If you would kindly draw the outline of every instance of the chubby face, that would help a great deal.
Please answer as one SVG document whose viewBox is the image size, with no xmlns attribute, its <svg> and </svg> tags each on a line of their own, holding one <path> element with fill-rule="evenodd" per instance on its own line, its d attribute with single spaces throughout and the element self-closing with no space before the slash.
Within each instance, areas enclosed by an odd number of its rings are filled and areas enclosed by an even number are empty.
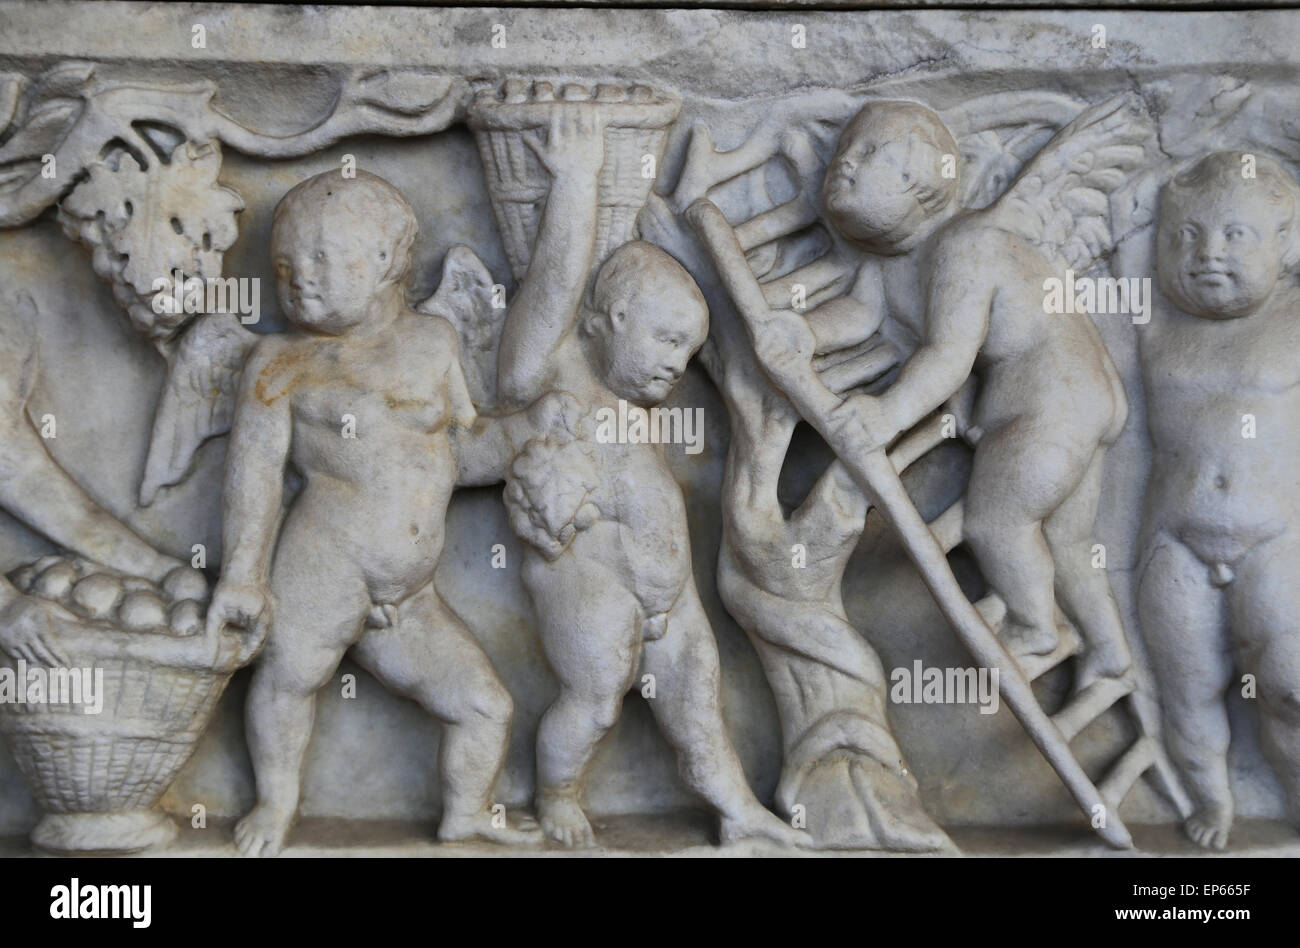
<svg viewBox="0 0 1300 948">
<path fill-rule="evenodd" d="M 939 158 L 927 147 L 918 148 L 911 142 L 914 132 L 887 129 L 884 124 L 858 121 L 848 127 L 828 168 L 823 190 L 823 198 L 829 218 L 845 236 L 879 252 L 898 252 L 909 248 L 913 237 L 929 215 L 921 203 L 921 196 L 931 190 L 939 173 Z"/>
<path fill-rule="evenodd" d="M 1158 272 L 1162 289 L 1182 310 L 1207 319 L 1231 319 L 1251 314 L 1270 297 L 1282 274 L 1287 234 L 1282 210 L 1269 202 L 1262 187 L 1237 187 L 1211 186 L 1196 194 L 1180 194 L 1162 205 L 1158 236 Z"/>
<path fill-rule="evenodd" d="M 272 251 L 279 303 L 287 318 L 297 327 L 312 332 L 333 335 L 345 333 L 363 322 L 391 264 L 389 242 L 366 222 L 328 213 L 307 213 L 291 210 L 276 223 L 273 234 Z"/>
<path fill-rule="evenodd" d="M 708 328 L 708 309 L 698 294 L 684 287 L 651 293 L 636 293 L 613 309 L 601 335 L 603 343 L 603 381 L 614 394 L 636 404 L 649 405 L 662 401 L 676 385 L 690 359 L 704 343 Z"/>
</svg>

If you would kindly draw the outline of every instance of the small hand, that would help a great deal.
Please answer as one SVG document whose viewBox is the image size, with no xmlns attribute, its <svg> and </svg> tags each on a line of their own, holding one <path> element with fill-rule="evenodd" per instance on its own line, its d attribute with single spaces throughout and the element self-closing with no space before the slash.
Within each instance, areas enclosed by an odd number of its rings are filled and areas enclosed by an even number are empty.
<svg viewBox="0 0 1300 948">
<path fill-rule="evenodd" d="M 76 616 L 54 604 L 20 594 L 0 614 L 0 649 L 14 657 L 45 666 L 66 666 L 65 656 L 54 639 L 54 624 L 59 621 L 76 623 Z"/>
<path fill-rule="evenodd" d="M 771 310 L 762 321 L 753 326 L 753 342 L 756 354 L 762 366 L 779 386 L 786 388 L 792 387 L 789 383 L 804 376 L 810 370 L 816 347 L 816 339 L 804 316 L 788 310 Z"/>
<path fill-rule="evenodd" d="M 206 632 L 211 637 L 218 636 L 227 624 L 247 629 L 259 647 L 269 629 L 273 612 L 273 598 L 268 587 L 261 583 L 238 583 L 224 580 L 219 581 L 211 599 L 206 618 Z"/>
<path fill-rule="evenodd" d="M 858 394 L 847 399 L 830 413 L 829 420 L 834 436 L 831 446 L 840 455 L 853 452 L 868 453 L 885 448 L 901 431 L 885 411 L 881 399 L 872 395 Z"/>
<path fill-rule="evenodd" d="M 524 132 L 523 140 L 554 178 L 568 177 L 594 184 L 604 163 L 604 122 L 599 108 L 588 102 L 556 103 L 551 109 L 547 141 L 543 143 L 535 131 Z"/>
</svg>

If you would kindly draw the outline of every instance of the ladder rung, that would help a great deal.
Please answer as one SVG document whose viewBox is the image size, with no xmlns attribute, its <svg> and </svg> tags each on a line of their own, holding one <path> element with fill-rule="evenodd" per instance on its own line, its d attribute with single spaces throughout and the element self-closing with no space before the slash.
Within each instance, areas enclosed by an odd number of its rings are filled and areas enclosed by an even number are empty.
<svg viewBox="0 0 1300 948">
<path fill-rule="evenodd" d="M 1094 681 L 1060 711 L 1051 717 L 1067 740 L 1071 740 L 1119 699 L 1133 691 L 1134 683 L 1131 676 L 1123 678 L 1105 678 Z"/>
<path fill-rule="evenodd" d="M 1140 739 L 1128 749 L 1112 767 L 1097 788 L 1110 809 L 1117 809 L 1140 776 L 1150 767 L 1155 764 L 1157 748 L 1153 737 L 1147 736 Z"/>
<path fill-rule="evenodd" d="M 964 503 L 959 499 L 941 514 L 929 523 L 929 527 L 945 553 L 951 552 L 962 540 L 964 513 Z"/>
<path fill-rule="evenodd" d="M 836 261 L 823 256 L 790 273 L 759 284 L 770 307 L 779 310 L 792 309 L 793 287 L 797 284 L 802 286 L 806 305 L 811 308 L 816 306 L 815 298 L 818 293 L 833 286 L 845 276 L 845 268 Z"/>
<path fill-rule="evenodd" d="M 1027 679 L 1032 682 L 1079 652 L 1082 646 L 1081 639 L 1071 623 L 1058 623 L 1060 635 L 1057 647 L 1050 653 L 1039 655 L 1012 656 Z M 991 593 L 974 604 L 995 636 L 1000 633 L 1006 614 L 1006 605 L 995 593 Z"/>
<path fill-rule="evenodd" d="M 736 237 L 743 251 L 748 253 L 757 247 L 801 230 L 816 222 L 818 218 L 816 205 L 801 196 L 746 221 L 735 228 Z"/>
</svg>

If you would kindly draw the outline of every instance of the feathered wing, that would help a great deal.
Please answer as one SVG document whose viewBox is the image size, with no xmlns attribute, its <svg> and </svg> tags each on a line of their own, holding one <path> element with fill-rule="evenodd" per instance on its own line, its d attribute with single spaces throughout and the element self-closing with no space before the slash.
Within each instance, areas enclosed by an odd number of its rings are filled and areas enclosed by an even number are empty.
<svg viewBox="0 0 1300 948">
<path fill-rule="evenodd" d="M 179 483 L 189 474 L 196 451 L 206 440 L 229 431 L 232 424 L 239 381 L 246 357 L 258 337 L 243 326 L 234 314 L 218 313 L 200 317 L 181 339 L 170 361 L 168 377 L 156 412 L 145 470 L 140 489 L 140 503 L 146 506 L 152 503 L 161 488 Z"/>
<path fill-rule="evenodd" d="M 1087 108 L 1065 127 L 1025 166 L 1005 194 L 993 206 L 999 225 L 1029 240 L 1054 264 L 1083 274 L 1113 249 L 1110 197 L 1145 159 L 1153 127 L 1128 96 L 1119 95 Z"/>
<path fill-rule="evenodd" d="M 459 337 L 462 367 L 473 403 L 481 411 L 495 407 L 497 355 L 501 329 L 506 315 L 505 299 L 494 300 L 494 282 L 487 267 L 474 251 L 461 244 L 450 249 L 444 260 L 440 284 L 434 294 L 416 307 L 417 311 L 445 317 L 455 328 Z"/>
<path fill-rule="evenodd" d="M 1044 146 L 1053 135 L 1077 116 L 1086 103 L 1064 94 L 1023 91 L 995 93 L 977 97 L 940 112 L 942 119 L 956 139 L 963 158 L 961 204 L 968 209 L 983 209 L 1002 196 L 1026 162 Z"/>
</svg>

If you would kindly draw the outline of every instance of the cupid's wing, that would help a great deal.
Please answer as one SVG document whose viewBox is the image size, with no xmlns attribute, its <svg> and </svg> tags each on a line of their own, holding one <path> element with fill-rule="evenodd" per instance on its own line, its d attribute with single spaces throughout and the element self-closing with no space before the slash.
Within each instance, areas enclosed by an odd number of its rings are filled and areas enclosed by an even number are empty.
<svg viewBox="0 0 1300 948">
<path fill-rule="evenodd" d="M 436 293 L 415 307 L 420 312 L 441 316 L 453 324 L 459 337 L 462 367 L 473 403 L 480 412 L 494 407 L 496 402 L 497 353 L 501 330 L 507 312 L 504 298 L 494 301 L 494 281 L 486 265 L 469 247 L 458 245 L 451 248 L 444 259 L 441 280 Z"/>
<path fill-rule="evenodd" d="M 1113 249 L 1110 198 L 1147 156 L 1146 145 L 1154 130 L 1128 96 L 1120 95 L 1087 108 L 1065 127 L 1026 165 L 992 211 L 999 225 L 1029 240 L 1054 263 L 1082 274 Z"/>
<path fill-rule="evenodd" d="M 189 474 L 195 453 L 206 440 L 229 431 L 232 423 L 239 380 L 245 360 L 258 335 L 244 328 L 235 314 L 217 313 L 198 318 L 181 339 L 170 360 L 167 380 L 157 408 L 145 470 L 140 489 L 140 503 L 145 506 L 152 503 L 160 489 L 180 482 Z"/>
</svg>

